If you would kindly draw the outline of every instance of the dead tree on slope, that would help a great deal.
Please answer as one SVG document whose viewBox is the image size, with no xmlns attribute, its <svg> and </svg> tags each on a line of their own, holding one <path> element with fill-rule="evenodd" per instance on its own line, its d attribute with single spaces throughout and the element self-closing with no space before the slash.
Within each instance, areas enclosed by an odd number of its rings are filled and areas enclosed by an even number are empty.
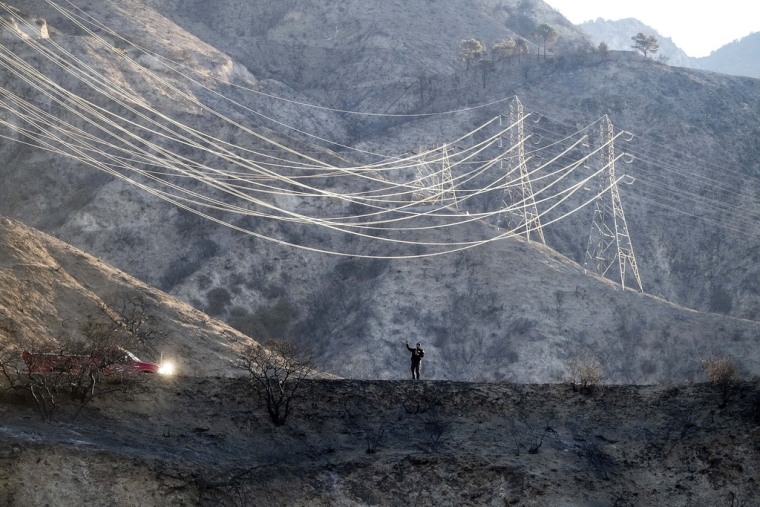
<svg viewBox="0 0 760 507">
<path fill-rule="evenodd" d="M 313 371 L 314 359 L 310 353 L 298 347 L 293 342 L 278 340 L 267 341 L 264 346 L 258 345 L 249 347 L 238 356 L 238 367 L 248 372 L 250 376 L 251 383 L 257 395 L 265 401 L 268 413 L 272 422 L 277 426 L 284 425 L 290 413 L 293 402 L 303 382 Z"/>
</svg>

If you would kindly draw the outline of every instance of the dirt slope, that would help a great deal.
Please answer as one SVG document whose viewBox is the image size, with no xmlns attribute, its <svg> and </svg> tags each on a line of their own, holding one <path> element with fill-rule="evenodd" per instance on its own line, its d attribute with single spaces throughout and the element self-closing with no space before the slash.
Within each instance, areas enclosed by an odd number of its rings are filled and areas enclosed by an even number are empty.
<svg viewBox="0 0 760 507">
<path fill-rule="evenodd" d="M 143 331 L 149 336 L 133 352 L 147 360 L 157 361 L 162 356 L 173 359 L 185 375 L 225 375 L 232 371 L 229 362 L 234 358 L 237 349 L 252 340 L 220 322 L 106 264 L 100 260 L 47 235 L 6 218 L 0 218 L 0 344 L 5 345 L 12 341 L 40 350 L 53 350 L 62 339 L 81 337 L 84 323 L 107 318 L 107 312 L 139 313 L 146 322 Z"/>
</svg>

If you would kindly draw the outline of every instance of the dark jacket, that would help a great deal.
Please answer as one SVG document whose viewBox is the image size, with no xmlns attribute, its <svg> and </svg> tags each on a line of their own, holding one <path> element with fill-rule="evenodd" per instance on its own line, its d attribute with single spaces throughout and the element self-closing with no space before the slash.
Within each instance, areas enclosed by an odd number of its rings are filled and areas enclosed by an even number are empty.
<svg viewBox="0 0 760 507">
<path fill-rule="evenodd" d="M 412 354 L 411 359 L 413 363 L 419 363 L 424 356 L 424 351 L 420 348 L 413 348 L 411 347 L 407 344 L 406 346 L 408 350 L 412 352 Z"/>
</svg>

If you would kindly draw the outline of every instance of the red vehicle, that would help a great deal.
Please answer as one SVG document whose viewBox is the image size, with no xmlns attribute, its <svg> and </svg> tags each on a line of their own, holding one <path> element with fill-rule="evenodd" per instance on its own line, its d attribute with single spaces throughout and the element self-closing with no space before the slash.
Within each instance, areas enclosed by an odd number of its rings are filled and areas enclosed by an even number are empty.
<svg viewBox="0 0 760 507">
<path fill-rule="evenodd" d="M 143 373 L 164 373 L 162 367 L 158 364 L 142 361 L 130 352 L 120 347 L 109 347 L 109 348 L 97 351 L 89 355 L 71 355 L 51 353 L 31 353 L 25 349 L 22 353 L 22 358 L 25 362 L 29 371 L 36 372 L 74 371 L 85 368 L 96 369 L 105 374 L 124 373 L 128 374 Z"/>
</svg>

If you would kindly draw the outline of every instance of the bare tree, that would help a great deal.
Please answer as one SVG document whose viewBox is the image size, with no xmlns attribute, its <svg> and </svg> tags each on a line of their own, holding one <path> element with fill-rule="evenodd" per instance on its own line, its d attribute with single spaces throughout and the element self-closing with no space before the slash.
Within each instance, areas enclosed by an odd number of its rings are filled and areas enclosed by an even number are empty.
<svg viewBox="0 0 760 507">
<path fill-rule="evenodd" d="M 600 383 L 603 379 L 603 375 L 601 363 L 595 358 L 586 353 L 582 353 L 567 365 L 568 380 L 574 390 L 578 390 L 581 394 L 590 394 L 596 385 Z"/>
<path fill-rule="evenodd" d="M 137 392 L 146 389 L 147 375 L 130 375 L 117 364 L 126 360 L 128 352 L 121 347 L 135 344 L 137 340 L 135 334 L 119 324 L 104 307 L 105 315 L 98 321 L 88 321 L 80 327 L 80 333 L 77 338 L 67 336 L 59 338 L 56 345 L 47 346 L 47 350 L 41 352 L 28 340 L 24 339 L 19 329 L 8 324 L 0 326 L 0 387 L 25 392 L 30 396 L 43 419 L 50 421 L 64 401 L 73 402 L 77 405 L 73 418 L 77 417 L 85 406 L 95 398 L 117 392 Z"/>
<path fill-rule="evenodd" d="M 424 427 L 427 433 L 427 439 L 422 445 L 424 449 L 430 452 L 436 451 L 448 441 L 447 435 L 455 419 L 448 417 L 444 417 L 439 410 L 434 407 L 427 415 L 424 422 Z"/>
<path fill-rule="evenodd" d="M 707 375 L 708 381 L 718 387 L 719 391 L 719 408 L 725 408 L 736 390 L 737 385 L 741 379 L 739 369 L 735 361 L 729 357 L 711 357 L 702 361 L 702 366 Z"/>
<path fill-rule="evenodd" d="M 66 383 L 65 390 L 69 397 L 79 405 L 73 417 L 78 417 L 84 407 L 96 398 L 109 396 L 118 393 L 135 393 L 148 391 L 147 381 L 150 375 L 129 373 L 111 368 L 127 359 L 127 353 L 123 346 L 133 346 L 136 339 L 133 334 L 125 339 L 118 330 L 112 333 L 92 334 L 84 333 L 90 339 L 85 342 L 70 342 L 66 350 L 61 352 L 65 357 L 68 366 L 61 369 Z"/>
<path fill-rule="evenodd" d="M 555 431 L 552 427 L 553 415 L 549 414 L 542 416 L 532 414 L 529 416 L 518 416 L 510 420 L 509 429 L 515 455 L 518 457 L 523 449 L 529 454 L 537 454 L 542 446 L 545 438 L 550 434 L 555 433 Z"/>
<path fill-rule="evenodd" d="M 152 308 L 146 297 L 140 294 L 136 295 L 124 294 L 118 304 L 113 305 L 113 309 L 118 313 L 117 321 L 118 325 L 124 328 L 139 344 L 144 345 L 153 346 L 156 341 L 164 337 L 167 333 L 158 329 L 158 320 L 152 312 Z"/>
<path fill-rule="evenodd" d="M 15 389 L 21 387 L 20 382 L 21 373 L 24 367 L 24 363 L 21 357 L 22 350 L 25 348 L 22 344 L 22 335 L 20 327 L 15 320 L 4 315 L 0 315 L 0 388 L 5 389 Z"/>
<path fill-rule="evenodd" d="M 96 398 L 119 393 L 144 392 L 147 388 L 146 381 L 148 377 L 144 375 L 131 374 L 112 367 L 124 361 L 128 352 L 121 346 L 134 344 L 134 339 L 124 333 L 122 329 L 105 322 L 87 322 L 81 329 L 84 339 L 63 339 L 60 343 L 60 348 L 56 353 L 40 354 L 26 354 L 26 364 L 23 384 L 32 394 L 43 418 L 50 420 L 60 398 L 65 397 L 78 405 L 73 417 L 78 417 L 84 407 Z"/>
<path fill-rule="evenodd" d="M 344 407 L 341 417 L 346 419 L 349 427 L 357 434 L 363 435 L 366 443 L 366 454 L 372 454 L 376 453 L 381 443 L 393 426 L 392 420 L 384 420 L 380 412 L 378 412 L 379 418 L 375 417 L 373 421 L 370 415 L 374 414 L 376 407 L 371 406 L 367 399 L 360 396 L 354 396 L 344 401 Z"/>
<path fill-rule="evenodd" d="M 314 361 L 312 355 L 289 341 L 277 340 L 267 341 L 263 346 L 259 345 L 248 347 L 238 358 L 238 366 L 250 374 L 252 384 L 257 394 L 265 400 L 268 413 L 273 423 L 277 426 L 284 425 L 291 410 L 291 406 L 302 383 L 312 373 Z"/>
<path fill-rule="evenodd" d="M 47 421 L 51 421 L 55 410 L 58 404 L 58 397 L 59 389 L 64 383 L 62 374 L 57 372 L 47 375 L 37 371 L 31 366 L 26 364 L 22 358 L 22 353 L 25 348 L 15 341 L 5 341 L 0 349 L 0 373 L 2 377 L 1 385 L 3 389 L 23 391 L 31 395 L 41 417 Z"/>
</svg>

